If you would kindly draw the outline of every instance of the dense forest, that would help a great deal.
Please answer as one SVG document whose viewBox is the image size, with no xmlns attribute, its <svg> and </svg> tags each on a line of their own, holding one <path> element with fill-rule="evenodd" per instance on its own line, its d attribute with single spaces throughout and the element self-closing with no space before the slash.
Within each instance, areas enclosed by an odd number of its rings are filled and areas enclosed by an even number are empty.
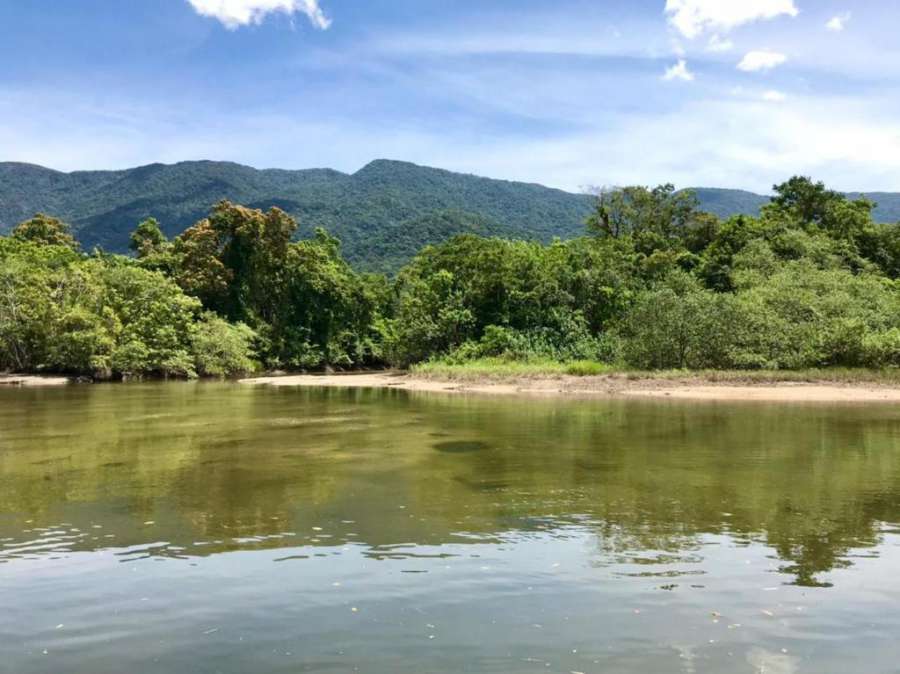
<svg viewBox="0 0 900 674">
<path fill-rule="evenodd" d="M 462 364 L 473 359 L 589 361 L 640 369 L 686 368 L 779 369 L 837 366 L 900 367 L 900 226 L 874 223 L 872 201 L 849 198 L 807 178 L 796 177 L 774 188 L 775 195 L 756 217 L 741 215 L 723 220 L 700 209 L 695 194 L 668 186 L 620 188 L 598 194 L 581 238 L 544 244 L 496 237 L 491 222 L 473 222 L 471 232 L 421 250 L 395 277 L 357 272 L 342 257 L 340 242 L 320 228 L 297 240 L 297 221 L 278 207 L 264 212 L 224 201 L 179 235 L 169 240 L 157 220 L 146 219 L 130 234 L 131 256 L 82 250 L 64 222 L 41 213 L 17 225 L 0 243 L 0 369 L 78 374 L 98 378 L 153 376 L 229 376 L 264 368 L 298 369 L 406 366 L 431 360 Z M 426 226 L 444 227 L 439 215 Z"/>
<path fill-rule="evenodd" d="M 298 237 L 309 236 L 320 226 L 341 239 L 343 255 L 356 269 L 394 273 L 425 245 L 443 241 L 456 234 L 470 232 L 549 242 L 555 237 L 570 238 L 582 234 L 584 219 L 591 209 L 591 197 L 531 184 L 490 179 L 396 161 L 376 160 L 351 175 L 328 169 L 291 170 L 261 170 L 226 162 L 196 161 L 169 165 L 157 164 L 118 171 L 85 171 L 64 173 L 36 166 L 0 162 L 0 234 L 36 212 L 48 213 L 69 223 L 76 238 L 88 250 L 98 245 L 111 252 L 127 253 L 130 233 L 136 223 L 152 216 L 159 220 L 166 236 L 175 237 L 206 215 L 211 205 L 224 199 L 256 209 L 277 206 L 305 225 Z M 395 234 L 402 233 L 403 246 L 394 245 Z"/>
<path fill-rule="evenodd" d="M 302 224 L 296 238 L 309 238 L 319 226 L 341 239 L 343 255 L 356 270 L 394 274 L 425 246 L 445 242 L 455 235 L 468 233 L 550 243 L 556 238 L 569 239 L 582 236 L 584 220 L 593 208 L 592 195 L 575 194 L 538 185 L 485 178 L 397 161 L 375 160 L 351 175 L 328 169 L 288 170 L 272 169 L 260 170 L 230 162 L 190 161 L 171 165 L 155 164 L 125 170 L 63 172 L 21 163 L 0 163 L 0 234 L 6 234 L 17 224 L 39 211 L 68 222 L 75 237 L 87 251 L 98 246 L 109 252 L 127 253 L 130 233 L 137 223 L 154 216 L 169 239 L 177 236 L 206 215 L 211 205 L 223 200 L 265 210 L 276 205 Z M 735 189 L 696 188 L 695 193 L 701 209 L 725 219 L 740 214 L 757 216 L 769 197 Z M 900 222 L 900 193 L 868 194 L 877 204 L 872 216 L 876 222 Z"/>
</svg>

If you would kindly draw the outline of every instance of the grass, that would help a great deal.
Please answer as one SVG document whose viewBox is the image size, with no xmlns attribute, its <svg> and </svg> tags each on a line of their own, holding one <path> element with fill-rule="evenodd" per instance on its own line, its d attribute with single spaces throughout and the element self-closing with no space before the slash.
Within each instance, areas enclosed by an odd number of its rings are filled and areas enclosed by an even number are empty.
<svg viewBox="0 0 900 674">
<path fill-rule="evenodd" d="M 537 359 L 521 361 L 514 361 L 498 358 L 485 358 L 454 365 L 443 361 L 432 361 L 415 365 L 411 368 L 411 372 L 415 375 L 427 378 L 460 380 L 553 377 L 565 375 L 585 376 L 607 374 L 615 371 L 612 367 L 603 363 L 592 361 L 575 361 L 566 363 L 547 359 Z"/>
<path fill-rule="evenodd" d="M 697 380 L 714 383 L 752 384 L 799 383 L 865 384 L 900 385 L 900 370 L 896 369 L 836 368 L 812 368 L 797 370 L 706 370 L 628 371 L 623 371 L 624 376 L 631 379 L 679 380 Z"/>
<path fill-rule="evenodd" d="M 795 370 L 683 370 L 641 371 L 594 361 L 559 362 L 547 359 L 512 361 L 500 358 L 484 358 L 453 365 L 443 361 L 432 361 L 416 365 L 411 368 L 411 373 L 422 378 L 466 381 L 541 378 L 552 378 L 566 376 L 606 376 L 635 380 L 685 381 L 740 384 L 808 383 L 900 385 L 900 369 L 822 368 Z"/>
</svg>

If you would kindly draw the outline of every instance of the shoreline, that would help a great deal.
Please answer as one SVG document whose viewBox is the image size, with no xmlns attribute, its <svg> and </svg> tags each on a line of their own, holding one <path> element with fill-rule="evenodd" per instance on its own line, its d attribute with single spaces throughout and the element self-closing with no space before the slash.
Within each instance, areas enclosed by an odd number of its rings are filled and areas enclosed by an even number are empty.
<svg viewBox="0 0 900 674">
<path fill-rule="evenodd" d="M 373 373 L 283 375 L 257 377 L 239 380 L 240 384 L 299 387 L 354 388 L 376 388 L 428 393 L 500 395 L 513 396 L 669 399 L 703 401 L 745 401 L 799 403 L 900 403 L 900 387 L 875 383 L 803 382 L 792 381 L 755 383 L 719 381 L 687 375 L 681 379 L 655 378 L 651 375 L 637 378 L 619 374 L 584 376 L 511 377 L 499 378 L 481 377 L 462 379 L 424 377 L 404 372 L 379 372 Z"/>
<path fill-rule="evenodd" d="M 0 386 L 17 387 L 51 387 L 64 386 L 72 382 L 71 378 L 63 376 L 6 374 L 0 374 Z"/>
<path fill-rule="evenodd" d="M 795 403 L 900 403 L 900 385 L 891 382 L 815 379 L 800 381 L 790 379 L 750 381 L 740 376 L 708 376 L 701 373 L 678 376 L 655 376 L 651 373 L 614 373 L 598 375 L 558 375 L 506 376 L 470 375 L 460 377 L 416 374 L 403 371 L 380 371 L 331 374 L 299 374 L 269 375 L 239 379 L 238 384 L 284 387 L 314 387 L 360 389 L 394 389 L 417 393 L 464 394 L 502 396 L 639 399 L 661 399 L 695 401 Z M 0 388 L 40 388 L 65 386 L 74 382 L 70 377 L 43 375 L 0 374 Z"/>
</svg>

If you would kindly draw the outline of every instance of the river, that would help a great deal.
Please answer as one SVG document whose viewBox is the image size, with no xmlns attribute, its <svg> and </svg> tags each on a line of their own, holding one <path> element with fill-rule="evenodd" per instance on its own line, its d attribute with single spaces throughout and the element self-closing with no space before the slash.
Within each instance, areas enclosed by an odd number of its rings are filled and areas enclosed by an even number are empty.
<svg viewBox="0 0 900 674">
<path fill-rule="evenodd" d="M 15 674 L 371 672 L 540 672 L 844 674 L 900 673 L 900 407 L 889 405 L 718 403 L 677 401 L 456 396 L 402 391 L 274 388 L 222 383 L 154 383 L 0 390 L 0 672 Z"/>
</svg>

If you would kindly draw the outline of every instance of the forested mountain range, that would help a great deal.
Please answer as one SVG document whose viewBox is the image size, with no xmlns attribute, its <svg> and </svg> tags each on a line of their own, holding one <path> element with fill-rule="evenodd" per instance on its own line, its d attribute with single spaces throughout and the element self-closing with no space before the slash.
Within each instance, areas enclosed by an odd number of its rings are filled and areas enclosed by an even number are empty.
<svg viewBox="0 0 900 674">
<path fill-rule="evenodd" d="M 40 211 L 68 221 L 83 246 L 122 252 L 127 249 L 129 234 L 141 220 L 154 216 L 171 237 L 206 215 L 212 205 L 223 198 L 255 208 L 280 207 L 298 219 L 305 236 L 321 226 L 342 240 L 346 258 L 361 269 L 394 270 L 426 244 L 440 242 L 461 231 L 546 242 L 555 237 L 568 238 L 584 233 L 584 220 L 592 208 L 592 197 L 531 184 L 490 179 L 396 161 L 376 160 L 351 175 L 328 169 L 286 170 L 273 169 L 259 170 L 230 162 L 190 161 L 172 165 L 154 164 L 126 170 L 61 172 L 34 165 L 18 163 L 0 163 L 0 234 L 9 231 L 15 224 Z M 755 214 L 768 197 L 739 190 L 698 188 L 700 207 L 723 217 L 738 213 Z M 900 222 L 900 194 L 870 194 L 879 205 L 874 219 L 884 222 Z"/>
</svg>

